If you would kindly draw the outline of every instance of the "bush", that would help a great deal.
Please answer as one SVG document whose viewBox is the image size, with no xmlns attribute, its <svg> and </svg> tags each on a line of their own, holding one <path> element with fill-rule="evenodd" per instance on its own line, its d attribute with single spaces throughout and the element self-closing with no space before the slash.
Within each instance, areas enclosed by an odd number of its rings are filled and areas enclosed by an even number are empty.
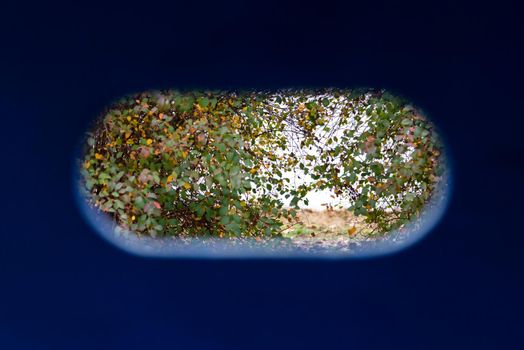
<svg viewBox="0 0 524 350">
<path fill-rule="evenodd" d="M 443 171 L 442 146 L 432 124 L 409 104 L 383 91 L 323 89 L 315 90 L 243 91 L 175 91 L 147 92 L 124 98 L 105 111 L 86 138 L 82 164 L 82 188 L 90 204 L 111 216 L 119 226 L 137 233 L 158 236 L 278 236 L 283 228 L 283 222 L 290 223 L 296 220 L 296 210 L 309 191 L 331 189 L 339 197 L 348 200 L 347 208 L 357 215 L 362 215 L 382 233 L 395 229 L 419 215 L 439 184 Z M 290 173 L 302 178 L 298 184 L 291 180 Z"/>
</svg>

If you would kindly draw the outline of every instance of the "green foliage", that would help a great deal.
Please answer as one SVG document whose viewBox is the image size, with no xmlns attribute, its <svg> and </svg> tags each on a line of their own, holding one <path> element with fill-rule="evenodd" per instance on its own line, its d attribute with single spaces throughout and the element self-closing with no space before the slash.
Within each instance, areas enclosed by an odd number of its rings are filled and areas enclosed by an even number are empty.
<svg viewBox="0 0 524 350">
<path fill-rule="evenodd" d="M 311 190 L 332 189 L 338 197 L 349 199 L 348 209 L 375 225 L 380 232 L 387 232 L 418 216 L 439 183 L 443 170 L 442 147 L 432 125 L 415 109 L 403 101 L 384 92 L 375 90 L 357 91 L 325 89 L 321 90 L 297 90 L 228 92 L 218 91 L 174 91 L 148 92 L 124 98 L 110 107 L 87 136 L 82 163 L 82 187 L 91 205 L 112 216 L 120 226 L 140 234 L 155 236 L 173 235 L 220 236 L 275 236 L 282 231 L 283 222 L 295 222 L 296 210 Z M 299 185 L 290 180 L 290 173 L 298 174 L 303 179 Z"/>
</svg>

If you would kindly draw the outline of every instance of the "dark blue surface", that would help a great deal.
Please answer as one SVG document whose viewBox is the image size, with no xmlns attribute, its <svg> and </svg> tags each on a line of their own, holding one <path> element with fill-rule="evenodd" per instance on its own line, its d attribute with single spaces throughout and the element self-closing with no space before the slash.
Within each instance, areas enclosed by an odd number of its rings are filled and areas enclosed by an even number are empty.
<svg viewBox="0 0 524 350">
<path fill-rule="evenodd" d="M 77 3 L 4 5 L 0 13 L 0 104 L 2 139 L 0 250 L 0 349 L 152 349 L 156 348 L 249 349 L 302 349 L 339 348 L 366 349 L 519 348 L 522 334 L 523 314 L 522 153 L 521 62 L 517 44 L 522 37 L 516 3 L 462 5 L 454 1 L 404 5 L 395 2 L 341 5 L 325 1 L 313 4 L 272 2 L 246 4 L 242 2 L 154 4 L 150 2 L 90 7 Z M 276 260 L 240 261 L 155 260 L 129 256 L 106 243 L 86 225 L 74 203 L 70 171 L 76 142 L 93 116 L 115 97 L 151 87 L 280 87 L 299 86 L 366 86 L 391 88 L 424 108 L 445 133 L 454 162 L 454 191 L 446 216 L 426 239 L 402 253 L 378 259 L 334 261 Z"/>
</svg>

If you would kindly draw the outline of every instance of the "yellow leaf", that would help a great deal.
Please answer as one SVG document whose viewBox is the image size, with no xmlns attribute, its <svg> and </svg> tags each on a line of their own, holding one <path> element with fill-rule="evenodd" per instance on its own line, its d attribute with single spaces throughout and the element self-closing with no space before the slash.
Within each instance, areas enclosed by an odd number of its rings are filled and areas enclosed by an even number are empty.
<svg viewBox="0 0 524 350">
<path fill-rule="evenodd" d="M 182 157 L 185 158 L 187 157 L 188 153 L 187 151 L 182 151 Z"/>
<path fill-rule="evenodd" d="M 104 158 L 103 155 L 99 154 L 100 153 L 95 153 L 95 158 L 98 160 L 100 160 Z"/>
<path fill-rule="evenodd" d="M 252 168 L 250 171 L 251 174 L 255 174 L 257 171 L 257 169 L 256 168 Z"/>
<path fill-rule="evenodd" d="M 132 217 L 131 217 L 132 222 L 133 221 L 137 218 L 133 215 Z"/>
<path fill-rule="evenodd" d="M 84 168 L 87 169 L 89 168 L 91 164 L 89 160 L 85 162 L 84 163 Z"/>
<path fill-rule="evenodd" d="M 187 188 L 187 190 L 191 188 L 191 185 L 190 184 L 186 182 L 187 183 L 183 183 L 185 184 L 183 185 L 186 190 Z"/>
<path fill-rule="evenodd" d="M 153 141 L 152 139 L 147 139 L 146 143 L 148 144 L 146 145 L 150 145 L 154 142 Z"/>
<path fill-rule="evenodd" d="M 170 174 L 167 179 L 168 184 L 170 182 L 172 182 L 173 178 L 172 174 L 171 176 Z"/>
<path fill-rule="evenodd" d="M 354 226 L 352 227 L 347 231 L 349 235 L 351 235 L 355 234 L 356 230 L 356 227 Z"/>
</svg>

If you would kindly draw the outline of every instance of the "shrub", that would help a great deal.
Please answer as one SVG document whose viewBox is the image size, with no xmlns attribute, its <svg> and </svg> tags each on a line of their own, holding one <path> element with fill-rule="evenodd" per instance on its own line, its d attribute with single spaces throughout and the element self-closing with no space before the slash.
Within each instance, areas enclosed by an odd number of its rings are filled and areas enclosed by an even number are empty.
<svg viewBox="0 0 524 350">
<path fill-rule="evenodd" d="M 434 193 L 443 173 L 442 146 L 432 124 L 412 106 L 384 91 L 324 89 L 315 90 L 243 91 L 160 91 L 137 94 L 118 101 L 108 108 L 87 135 L 81 164 L 82 188 L 90 204 L 111 216 L 119 226 L 137 233 L 158 236 L 279 236 L 285 223 L 296 221 L 296 210 L 311 190 L 331 189 L 337 197 L 347 200 L 347 208 L 357 215 L 362 215 L 382 233 L 398 228 L 419 215 Z M 299 183 L 292 181 L 290 173 L 301 178 Z"/>
</svg>

